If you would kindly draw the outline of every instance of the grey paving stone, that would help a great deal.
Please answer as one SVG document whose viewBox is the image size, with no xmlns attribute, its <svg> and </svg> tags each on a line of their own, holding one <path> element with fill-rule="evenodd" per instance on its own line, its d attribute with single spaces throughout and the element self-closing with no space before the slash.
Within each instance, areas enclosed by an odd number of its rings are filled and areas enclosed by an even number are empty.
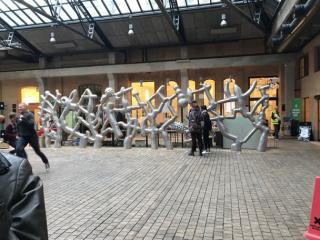
<svg viewBox="0 0 320 240">
<path fill-rule="evenodd" d="M 49 148 L 43 150 L 51 162 L 51 169 L 48 173 L 39 159 L 31 150 L 27 149 L 28 155 L 35 174 L 40 175 L 44 182 L 49 234 L 50 239 L 173 239 L 213 239 L 252 240 L 281 239 L 302 240 L 308 221 L 314 177 L 320 173 L 320 145 L 316 143 L 304 143 L 291 140 L 282 140 L 278 149 L 270 149 L 264 153 L 248 150 L 244 150 L 240 153 L 217 149 L 202 157 L 187 157 L 187 149 L 175 149 L 171 151 L 160 149 L 156 151 L 144 148 L 135 148 L 128 150 L 104 147 L 100 149 L 69 147 L 59 149 Z"/>
</svg>

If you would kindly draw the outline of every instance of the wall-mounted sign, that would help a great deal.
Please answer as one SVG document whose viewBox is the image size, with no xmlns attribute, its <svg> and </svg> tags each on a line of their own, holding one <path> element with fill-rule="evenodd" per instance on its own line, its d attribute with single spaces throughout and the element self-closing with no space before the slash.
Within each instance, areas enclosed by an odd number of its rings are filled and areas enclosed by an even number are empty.
<svg viewBox="0 0 320 240">
<path fill-rule="evenodd" d="M 300 121 L 301 117 L 301 99 L 299 98 L 295 98 L 294 100 L 293 98 L 292 105 L 292 118 L 295 120 Z"/>
</svg>

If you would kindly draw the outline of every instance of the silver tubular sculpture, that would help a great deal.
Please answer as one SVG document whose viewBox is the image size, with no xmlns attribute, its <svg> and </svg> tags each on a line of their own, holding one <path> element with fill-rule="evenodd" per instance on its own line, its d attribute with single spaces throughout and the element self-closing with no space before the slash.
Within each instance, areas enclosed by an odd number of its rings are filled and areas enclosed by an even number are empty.
<svg viewBox="0 0 320 240">
<path fill-rule="evenodd" d="M 256 102 L 251 111 L 246 108 L 247 99 L 256 87 L 257 83 L 253 83 L 247 92 L 243 93 L 239 86 L 235 84 L 233 90 L 234 94 L 232 95 L 230 89 L 230 80 L 224 85 L 224 92 L 225 98 L 217 101 L 213 97 L 210 92 L 211 85 L 202 84 L 201 88 L 193 91 L 188 88 L 186 96 L 177 85 L 174 87 L 175 93 L 171 96 L 166 96 L 162 93 L 165 87 L 163 85 L 159 87 L 155 93 L 143 102 L 137 92 L 133 92 L 131 87 L 127 88 L 122 87 L 119 92 L 115 92 L 113 88 L 106 88 L 104 93 L 100 99 L 88 89 L 78 98 L 77 90 L 73 90 L 69 96 L 63 96 L 57 89 L 55 96 L 47 90 L 41 97 L 40 116 L 42 128 L 44 132 L 46 146 L 50 146 L 51 141 L 54 140 L 54 147 L 61 147 L 62 131 L 72 137 L 74 136 L 79 139 L 79 147 L 86 147 L 88 142 L 93 143 L 95 148 L 100 148 L 105 137 L 108 133 L 112 133 L 116 139 L 122 138 L 125 131 L 124 144 L 124 148 L 131 148 L 135 137 L 139 132 L 142 136 L 151 135 L 151 146 L 154 150 L 158 148 L 158 138 L 162 137 L 164 144 L 167 149 L 173 149 L 172 144 L 168 135 L 168 129 L 170 129 L 189 135 L 188 128 L 181 123 L 175 122 L 177 118 L 177 113 L 173 106 L 173 100 L 177 99 L 179 108 L 184 108 L 191 103 L 196 94 L 205 94 L 208 100 L 208 110 L 214 116 L 210 119 L 216 122 L 218 127 L 223 135 L 233 141 L 231 149 L 237 151 L 241 151 L 242 145 L 249 140 L 252 135 L 258 130 L 262 133 L 257 148 L 258 151 L 265 151 L 266 145 L 266 141 L 269 129 L 265 124 L 265 112 L 268 107 L 269 96 L 266 91 L 270 88 L 270 84 L 260 87 L 261 98 Z M 254 128 L 242 139 L 230 133 L 223 123 L 223 119 L 235 119 L 238 114 L 249 120 Z M 222 116 L 216 111 L 217 107 L 229 102 L 234 102 L 236 106 L 228 116 Z M 158 128 L 157 117 L 163 110 L 165 106 L 171 116 Z M 144 113 L 141 122 L 136 118 L 132 116 L 132 111 L 140 110 Z M 75 125 L 69 127 L 66 119 L 70 113 L 75 119 Z M 130 105 L 128 100 L 129 96 L 133 96 L 137 100 L 137 105 Z M 125 117 L 125 121 L 117 121 L 116 115 L 121 114 Z M 258 114 L 258 118 L 253 117 L 260 105 L 261 109 Z M 79 132 L 81 127 L 88 129 L 83 133 Z"/>
</svg>

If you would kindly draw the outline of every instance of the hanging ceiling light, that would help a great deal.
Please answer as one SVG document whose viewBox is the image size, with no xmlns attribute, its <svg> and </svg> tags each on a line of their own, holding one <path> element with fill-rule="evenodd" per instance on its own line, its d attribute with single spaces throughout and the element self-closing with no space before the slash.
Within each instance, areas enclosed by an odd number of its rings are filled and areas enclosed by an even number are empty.
<svg viewBox="0 0 320 240">
<path fill-rule="evenodd" d="M 227 24 L 226 15 L 224 12 L 222 15 L 221 13 L 221 19 L 220 26 L 223 27 L 227 26 L 228 22 Z"/>
<path fill-rule="evenodd" d="M 49 38 L 50 43 L 55 43 L 56 41 L 55 37 L 55 33 L 53 32 L 51 32 L 50 35 L 50 40 Z"/>
<path fill-rule="evenodd" d="M 130 36 L 134 35 L 133 24 L 131 23 L 129 23 L 129 27 L 128 34 Z"/>
</svg>

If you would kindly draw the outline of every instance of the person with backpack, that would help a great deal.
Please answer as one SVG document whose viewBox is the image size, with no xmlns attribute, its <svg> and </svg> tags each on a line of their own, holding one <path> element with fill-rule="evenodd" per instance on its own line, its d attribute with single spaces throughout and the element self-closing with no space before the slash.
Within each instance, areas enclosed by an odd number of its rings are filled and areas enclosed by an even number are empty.
<svg viewBox="0 0 320 240">
<path fill-rule="evenodd" d="M 210 146 L 209 133 L 210 133 L 212 129 L 212 125 L 209 114 L 208 113 L 207 108 L 204 104 L 202 107 L 201 105 L 201 113 L 204 123 L 204 125 L 202 131 L 204 146 L 204 151 L 201 153 L 206 153 L 210 152 Z"/>
<path fill-rule="evenodd" d="M 196 101 L 192 101 L 192 107 L 189 113 L 188 120 L 189 118 L 189 129 L 191 134 L 192 142 L 192 146 L 191 151 L 189 154 L 190 156 L 194 156 L 194 152 L 195 152 L 197 145 L 199 148 L 199 156 L 202 156 L 203 145 L 202 142 L 202 128 L 204 123 L 200 109 Z"/>
</svg>

